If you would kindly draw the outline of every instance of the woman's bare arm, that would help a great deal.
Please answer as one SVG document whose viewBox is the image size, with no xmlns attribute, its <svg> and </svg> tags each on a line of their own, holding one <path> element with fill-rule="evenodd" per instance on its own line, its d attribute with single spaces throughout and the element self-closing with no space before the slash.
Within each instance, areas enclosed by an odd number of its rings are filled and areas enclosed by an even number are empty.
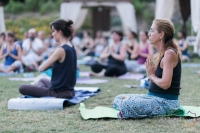
<svg viewBox="0 0 200 133">
<path fill-rule="evenodd" d="M 53 63 L 61 59 L 63 58 L 61 57 L 65 57 L 66 59 L 64 49 L 60 48 L 57 48 L 53 54 L 39 67 L 39 71 L 42 72 L 40 71 L 44 71 L 51 67 Z"/>
<path fill-rule="evenodd" d="M 124 46 L 121 46 L 120 50 L 120 54 L 116 54 L 113 50 L 111 53 L 112 57 L 118 60 L 123 61 L 125 60 L 126 56 L 126 46 L 122 45 Z"/>
<path fill-rule="evenodd" d="M 110 54 L 109 50 L 109 46 L 107 46 L 102 52 L 100 55 L 100 58 L 103 59 L 108 58 Z"/>
<path fill-rule="evenodd" d="M 4 52 L 4 49 L 6 45 L 2 45 L 1 49 L 0 50 L 0 60 L 5 58 L 8 54 L 8 51 L 5 55 L 3 52 Z"/>
<path fill-rule="evenodd" d="M 177 64 L 178 60 L 178 56 L 177 55 L 174 51 L 170 50 L 167 50 L 165 53 L 165 54 L 162 60 L 163 70 L 162 78 L 155 77 L 157 76 L 155 74 L 151 75 L 150 76 L 150 80 L 151 78 L 153 82 L 161 88 L 164 88 L 162 89 L 166 90 L 170 87 L 172 79 L 173 73 L 173 69 Z"/>
<path fill-rule="evenodd" d="M 10 56 L 16 60 L 21 60 L 22 52 L 21 48 L 18 44 L 16 47 L 17 47 L 17 56 L 11 53 L 9 53 Z"/>
</svg>

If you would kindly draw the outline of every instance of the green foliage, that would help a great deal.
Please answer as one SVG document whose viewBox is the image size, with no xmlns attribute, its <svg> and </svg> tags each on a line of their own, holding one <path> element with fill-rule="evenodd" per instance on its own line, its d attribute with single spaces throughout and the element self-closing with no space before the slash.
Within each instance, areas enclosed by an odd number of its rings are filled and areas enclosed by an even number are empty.
<svg viewBox="0 0 200 133">
<path fill-rule="evenodd" d="M 144 8 L 145 10 L 146 3 L 144 1 L 136 0 L 132 0 L 132 2 L 133 4 L 137 15 L 142 15 Z"/>
<path fill-rule="evenodd" d="M 91 30 L 92 28 L 92 17 L 91 13 L 92 9 L 89 9 L 88 15 L 87 15 L 85 20 L 81 28 L 83 30 Z"/>
<path fill-rule="evenodd" d="M 118 16 L 120 15 L 114 15 L 113 17 L 112 15 L 111 22 L 112 27 L 113 26 L 117 26 L 122 24 L 121 21 L 120 17 Z"/>
<path fill-rule="evenodd" d="M 154 12 L 149 11 L 148 4 L 151 2 L 155 2 L 155 0 L 132 0 L 132 2 L 134 6 L 137 18 L 145 20 L 149 26 L 151 25 L 152 21 L 154 18 Z"/>
<path fill-rule="evenodd" d="M 55 17 L 51 18 L 24 18 L 18 19 L 14 21 L 11 19 L 6 19 L 5 21 L 7 30 L 10 30 L 15 32 L 17 38 L 22 39 L 23 37 L 24 32 L 27 32 L 30 28 L 34 28 L 38 31 L 40 31 L 40 30 L 45 32 L 46 34 L 51 32 L 51 30 L 49 26 L 49 23 L 53 21 L 53 20 L 57 18 Z"/>
<path fill-rule="evenodd" d="M 57 1 L 53 0 L 25 0 L 25 2 L 23 3 L 13 1 L 15 0 L 10 0 L 9 4 L 4 8 L 6 13 L 17 14 L 25 12 L 40 12 L 42 14 L 54 12 L 56 11 L 59 12 L 61 2 L 63 1 L 61 0 L 55 0 Z"/>
</svg>

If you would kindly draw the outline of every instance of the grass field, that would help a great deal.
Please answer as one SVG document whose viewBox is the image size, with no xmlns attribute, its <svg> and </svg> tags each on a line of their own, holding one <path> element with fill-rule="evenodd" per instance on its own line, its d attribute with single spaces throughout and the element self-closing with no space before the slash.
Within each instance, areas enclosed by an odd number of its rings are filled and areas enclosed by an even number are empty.
<svg viewBox="0 0 200 133">
<path fill-rule="evenodd" d="M 42 133 L 51 132 L 78 133 L 94 133 L 98 132 L 109 133 L 116 133 L 120 132 L 135 133 L 139 132 L 142 133 L 158 133 L 156 132 L 165 133 L 186 133 L 191 132 L 200 133 L 200 122 L 198 122 L 193 126 L 186 126 L 184 122 L 188 123 L 192 123 L 195 119 L 187 119 L 167 117 L 151 118 L 142 119 L 138 120 L 123 120 L 111 119 L 89 120 L 83 120 L 81 117 L 78 109 L 79 105 L 69 107 L 63 110 L 55 111 L 13 111 L 7 109 L 7 103 L 10 98 L 20 97 L 18 90 L 19 85 L 26 82 L 19 82 L 9 81 L 7 77 L 0 77 L 0 132 L 11 133 L 15 132 Z M 99 105 L 110 107 L 112 107 L 112 102 L 115 96 L 120 94 L 127 93 L 133 93 L 138 94 L 147 93 L 147 90 L 137 88 L 133 89 L 124 88 L 124 84 L 139 84 L 139 81 L 125 80 L 120 80 L 113 78 L 106 78 L 110 81 L 108 83 L 88 86 L 99 86 L 102 90 L 98 96 L 93 97 L 89 99 L 84 102 L 87 108 L 93 108 Z M 200 77 L 192 71 L 200 69 L 200 68 L 182 68 L 181 94 L 179 98 L 182 105 L 200 106 Z M 82 66 L 81 69 L 84 70 L 90 70 L 87 68 Z M 87 86 L 85 85 L 76 85 L 79 86 Z"/>
</svg>

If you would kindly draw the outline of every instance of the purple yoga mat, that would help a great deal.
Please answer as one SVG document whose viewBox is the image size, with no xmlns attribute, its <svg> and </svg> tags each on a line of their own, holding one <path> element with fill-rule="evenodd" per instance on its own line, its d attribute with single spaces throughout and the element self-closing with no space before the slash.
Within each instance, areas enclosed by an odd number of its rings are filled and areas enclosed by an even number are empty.
<svg viewBox="0 0 200 133">
<path fill-rule="evenodd" d="M 118 77 L 120 79 L 130 79 L 139 80 L 145 77 L 144 76 L 143 74 L 135 74 L 131 73 L 127 73 L 123 75 Z"/>
<path fill-rule="evenodd" d="M 32 77 L 22 78 L 15 77 L 13 78 L 9 78 L 9 80 L 14 81 L 25 81 L 30 82 L 28 81 L 33 81 L 37 78 L 36 77 Z"/>
<path fill-rule="evenodd" d="M 81 72 L 79 73 L 80 77 L 90 77 L 90 72 Z"/>
<path fill-rule="evenodd" d="M 76 82 L 78 84 L 94 84 L 105 83 L 109 81 L 107 80 L 100 79 L 96 79 L 82 78 L 78 78 Z"/>
</svg>

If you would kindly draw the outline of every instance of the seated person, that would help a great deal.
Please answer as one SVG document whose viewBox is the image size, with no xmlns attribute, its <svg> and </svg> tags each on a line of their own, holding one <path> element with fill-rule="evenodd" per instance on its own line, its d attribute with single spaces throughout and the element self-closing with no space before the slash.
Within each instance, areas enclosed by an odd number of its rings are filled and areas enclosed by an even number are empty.
<svg viewBox="0 0 200 133">
<path fill-rule="evenodd" d="M 128 56 L 128 60 L 125 61 L 126 66 L 128 71 L 133 71 L 133 63 L 134 65 L 138 57 L 139 53 L 138 50 L 139 52 L 139 45 L 136 39 L 137 39 L 137 34 L 135 32 L 131 31 L 130 31 L 128 36 L 128 40 L 129 38 L 127 45 L 126 43 L 126 48 Z"/>
<path fill-rule="evenodd" d="M 58 45 L 59 47 L 59 45 L 52 36 L 52 34 L 50 32 L 48 35 L 48 39 L 47 37 L 45 40 L 46 45 L 50 48 L 56 48 Z"/>
<path fill-rule="evenodd" d="M 6 38 L 6 43 L 1 47 L 0 54 L 0 60 L 5 59 L 4 66 L 3 68 L 0 68 L 0 71 L 3 72 L 8 73 L 16 71 L 18 71 L 22 70 L 21 56 L 22 54 L 21 46 L 19 44 L 15 43 L 14 42 L 14 33 L 10 31 L 8 33 L 7 31 Z"/>
<path fill-rule="evenodd" d="M 95 49 L 95 55 L 98 56 L 99 56 L 104 49 L 106 45 L 106 40 L 102 35 L 102 33 L 99 29 L 96 33 L 96 37 L 94 41 Z"/>
<path fill-rule="evenodd" d="M 111 77 L 120 76 L 126 73 L 127 71 L 124 61 L 126 57 L 126 46 L 121 43 L 123 36 L 122 32 L 118 31 L 114 31 L 113 34 L 113 40 L 114 44 L 111 45 L 106 47 L 102 53 L 101 52 L 100 58 L 103 59 L 108 58 L 108 63 L 107 65 L 103 65 L 98 63 L 91 66 L 91 68 L 94 73 L 91 73 L 91 76 L 107 76 Z"/>
<path fill-rule="evenodd" d="M 33 69 L 34 71 L 34 69 L 38 70 L 38 66 L 41 61 L 43 60 L 42 53 L 44 49 L 44 46 L 41 40 L 37 38 L 36 37 L 36 30 L 34 29 L 30 29 L 28 33 L 29 36 L 30 37 L 25 40 L 24 41 L 22 45 L 23 49 L 22 63 L 27 67 L 29 67 Z"/>
<path fill-rule="evenodd" d="M 113 106 L 121 112 L 118 115 L 119 118 L 137 118 L 150 117 L 158 115 L 166 115 L 174 113 L 175 111 L 179 109 L 180 105 L 178 98 L 179 93 L 180 95 L 181 69 L 181 62 L 180 57 L 181 53 L 177 45 L 173 39 L 174 29 L 173 23 L 169 20 L 165 19 L 155 19 L 151 27 L 149 34 L 149 39 L 151 44 L 157 48 L 159 54 L 154 63 L 150 55 L 146 62 L 147 73 L 151 81 L 151 83 L 148 94 L 126 94 L 115 97 Z"/>
<path fill-rule="evenodd" d="M 74 88 L 74 87 L 76 83 L 76 53 L 74 46 L 70 43 L 70 37 L 72 33 L 73 32 L 72 27 L 73 22 L 70 20 L 66 21 L 62 19 L 57 19 L 50 24 L 51 27 L 53 32 L 52 34 L 55 39 L 60 45 L 48 59 L 39 67 L 39 71 L 44 71 L 51 67 L 52 67 L 52 77 L 50 82 L 48 79 L 42 79 L 39 81 L 37 86 L 27 85 L 21 85 L 19 88 L 19 92 L 24 95 L 28 95 L 36 97 L 53 96 L 51 97 L 62 98 L 71 98 L 75 95 Z"/>
<path fill-rule="evenodd" d="M 89 32 L 87 30 L 85 33 L 84 31 L 84 36 L 80 45 L 80 48 L 82 51 L 83 52 L 82 55 L 93 56 L 94 56 L 94 41 L 91 36 Z"/>
<path fill-rule="evenodd" d="M 43 46 L 43 50 L 41 56 L 42 56 L 44 60 L 43 61 L 47 59 L 49 54 L 52 52 L 49 50 L 49 44 L 44 40 L 46 40 L 45 37 L 45 33 L 43 31 L 39 31 L 38 34 L 38 40 L 39 38 L 42 42 Z"/>
<path fill-rule="evenodd" d="M 79 57 L 83 56 L 80 54 L 83 54 L 82 50 L 80 48 L 81 40 L 78 36 L 78 33 L 77 35 L 74 31 L 71 38 L 71 42 L 75 48 L 77 53 L 77 57 L 81 56 Z"/>
<path fill-rule="evenodd" d="M 24 35 L 22 40 L 18 40 L 17 42 L 21 47 L 22 48 L 23 41 L 27 39 L 28 37 L 28 32 L 24 32 Z"/>
<path fill-rule="evenodd" d="M 139 47 L 137 59 L 137 61 L 132 61 L 131 64 L 128 65 L 132 67 L 133 68 L 128 68 L 132 70 L 132 72 L 139 73 L 145 73 L 146 71 L 146 69 L 145 64 L 144 64 L 148 56 L 154 55 L 153 54 L 153 49 L 151 45 L 149 44 L 148 39 L 148 32 L 142 31 L 140 31 L 139 36 L 141 41 Z"/>
<path fill-rule="evenodd" d="M 187 36 L 185 31 L 179 31 L 178 34 L 179 42 L 179 46 L 182 53 L 182 57 L 181 60 L 184 61 L 189 61 L 188 47 L 188 43 L 186 39 Z"/>
</svg>

